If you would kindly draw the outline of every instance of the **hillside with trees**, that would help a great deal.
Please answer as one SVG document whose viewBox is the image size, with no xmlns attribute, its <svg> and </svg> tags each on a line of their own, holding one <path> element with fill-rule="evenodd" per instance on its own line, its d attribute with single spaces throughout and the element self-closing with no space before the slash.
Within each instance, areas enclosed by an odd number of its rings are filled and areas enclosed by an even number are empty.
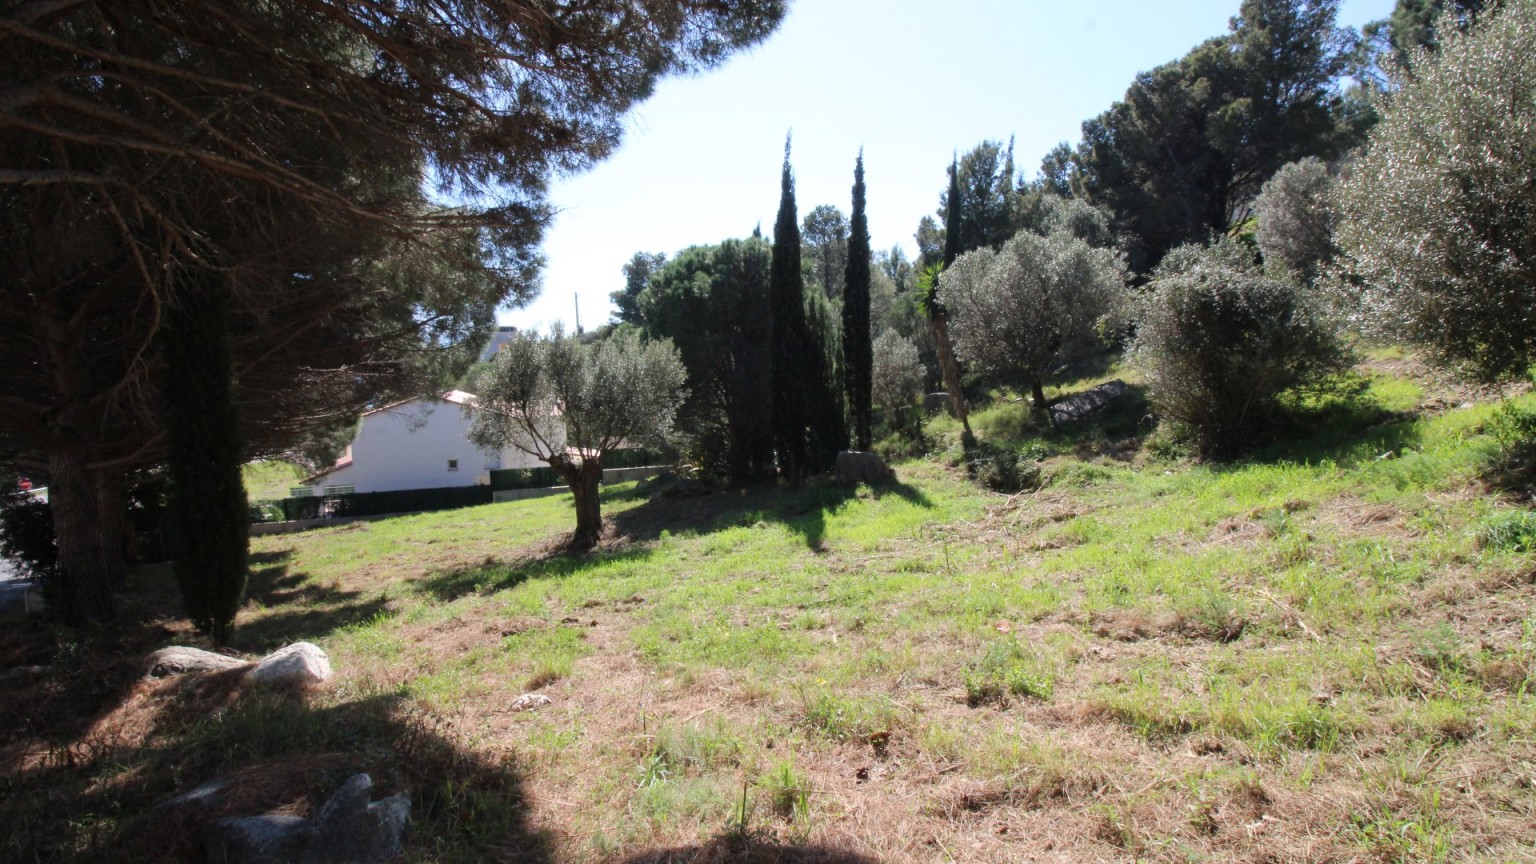
<svg viewBox="0 0 1536 864">
<path fill-rule="evenodd" d="M 540 291 L 541 240 L 556 214 L 549 183 L 613 155 L 630 114 L 664 78 L 707 70 L 768 40 L 791 12 L 779 2 L 116 2 L 16 2 L 0 12 L 0 298 L 1 553 L 37 588 L 0 614 L 0 861 L 386 860 L 563 862 L 1208 861 L 1524 861 L 1535 844 L 1536 700 L 1536 0 L 1404 0 L 1360 30 L 1340 25 L 1340 0 L 1236 0 L 1227 29 L 1138 74 L 1037 163 L 1012 137 L 946 145 L 921 172 L 887 172 L 885 141 L 847 147 L 830 202 L 804 196 L 805 135 L 776 139 L 749 173 L 765 218 L 665 247 L 637 227 L 613 261 L 610 321 L 592 331 L 506 332 L 481 355 L 497 312 Z M 346 441 L 361 414 L 453 386 L 469 443 L 497 461 L 439 513 L 335 510 L 354 493 L 315 489 L 310 515 L 253 535 L 249 478 L 280 493 Z M 508 449 L 530 456 L 563 490 L 505 501 L 489 487 Z M 923 211 L 894 247 L 870 233 L 895 187 L 921 187 Z M 302 686 L 263 684 L 269 659 L 315 651 Z M 652 178 L 646 206 L 699 206 L 664 196 L 675 178 Z M 711 122 L 742 122 L 750 93 Z M 952 135 L 941 109 L 913 112 Z"/>
</svg>

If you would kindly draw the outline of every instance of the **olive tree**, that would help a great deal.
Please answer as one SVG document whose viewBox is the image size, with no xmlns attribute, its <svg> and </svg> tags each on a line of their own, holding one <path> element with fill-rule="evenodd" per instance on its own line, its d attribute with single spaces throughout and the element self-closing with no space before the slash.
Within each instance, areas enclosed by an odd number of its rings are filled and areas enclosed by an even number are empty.
<svg viewBox="0 0 1536 864">
<path fill-rule="evenodd" d="M 887 330 L 874 340 L 872 347 L 872 367 L 871 378 L 872 400 L 884 413 L 887 425 L 893 430 L 902 428 L 904 417 L 921 393 L 926 376 L 926 369 L 921 361 L 917 347 L 912 341 L 894 330 Z"/>
<path fill-rule="evenodd" d="M 1126 270 L 1117 253 L 1093 246 L 1063 231 L 1044 236 L 1025 231 L 1014 236 L 998 252 L 980 249 L 961 255 L 940 277 L 940 296 L 951 311 L 957 354 L 974 368 L 1000 376 L 1019 376 L 1029 385 L 1035 410 L 1045 410 L 1043 379 L 1058 366 L 1073 359 L 1096 342 L 1098 323 L 1113 307 L 1126 286 Z"/>
<path fill-rule="evenodd" d="M 1362 157 L 1342 184 L 1339 241 L 1347 271 L 1359 286 L 1360 325 L 1369 332 L 1426 346 L 1438 360 L 1486 383 L 1522 376 L 1536 359 L 1536 181 L 1536 14 L 1536 0 L 1512 0 L 1483 18 L 1468 33 L 1446 31 L 1437 51 L 1418 58 L 1413 75 L 1389 101 Z"/>
<path fill-rule="evenodd" d="M 620 331 L 607 340 L 587 346 L 557 327 L 548 338 L 523 334 L 504 345 L 476 385 L 481 390 L 472 411 L 469 439 L 481 448 L 496 449 L 510 446 L 548 463 L 570 487 L 575 499 L 577 523 L 570 545 L 574 550 L 594 547 L 601 534 L 600 486 L 603 457 L 620 443 L 662 441 L 670 432 L 677 409 L 683 400 L 685 368 L 670 341 L 644 341 L 634 331 Z"/>
<path fill-rule="evenodd" d="M 1284 165 L 1264 186 L 1254 204 L 1258 221 L 1255 238 L 1267 264 L 1281 266 L 1311 284 L 1323 266 L 1330 262 L 1335 254 L 1334 237 L 1336 212 L 1332 199 L 1333 181 L 1326 165 L 1313 157 Z"/>
</svg>

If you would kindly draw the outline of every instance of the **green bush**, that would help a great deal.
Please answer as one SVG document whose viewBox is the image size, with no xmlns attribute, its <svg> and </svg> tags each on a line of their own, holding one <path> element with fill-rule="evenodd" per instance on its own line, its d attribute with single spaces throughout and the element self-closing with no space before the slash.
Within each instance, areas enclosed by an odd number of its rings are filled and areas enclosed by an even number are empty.
<svg viewBox="0 0 1536 864">
<path fill-rule="evenodd" d="M 1186 246 L 1171 252 L 1157 271 L 1142 306 L 1132 357 L 1146 375 L 1150 396 L 1159 413 L 1187 429 L 1201 456 L 1230 457 L 1272 427 L 1282 412 L 1281 396 L 1298 390 L 1320 386 L 1348 367 L 1349 359 L 1319 303 L 1298 285 L 1264 276 L 1248 250 L 1228 242 L 1209 248 Z"/>
<path fill-rule="evenodd" d="M 1520 510 L 1501 514 L 1490 519 L 1482 525 L 1478 533 L 1478 540 L 1481 546 L 1491 549 L 1518 552 L 1527 552 L 1536 551 L 1536 513 Z"/>
<path fill-rule="evenodd" d="M 982 442 L 973 449 L 967 462 L 968 472 L 977 483 L 991 490 L 1010 494 L 1039 487 L 1041 483 L 1041 471 L 1032 453 L 1024 456 L 1015 451 Z"/>
</svg>

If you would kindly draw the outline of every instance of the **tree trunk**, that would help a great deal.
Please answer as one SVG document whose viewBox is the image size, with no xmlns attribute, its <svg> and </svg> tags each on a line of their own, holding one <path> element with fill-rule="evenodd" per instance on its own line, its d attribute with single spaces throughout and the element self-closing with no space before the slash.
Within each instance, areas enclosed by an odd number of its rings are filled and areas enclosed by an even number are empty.
<svg viewBox="0 0 1536 864">
<path fill-rule="evenodd" d="M 947 325 L 947 314 L 942 312 L 930 317 L 931 330 L 937 356 L 953 412 L 962 424 L 962 444 L 968 450 L 975 445 L 975 439 L 968 422 L 968 407 L 961 388 L 959 368 L 953 355 Z"/>
<path fill-rule="evenodd" d="M 55 595 L 64 619 L 72 624 L 110 620 L 116 613 L 113 591 L 124 570 L 121 548 L 122 514 L 106 514 L 102 483 L 88 467 L 89 449 L 84 441 L 66 432 L 66 441 L 51 449 L 49 499 L 53 515 L 59 566 Z"/>
<path fill-rule="evenodd" d="M 600 459 L 582 458 L 578 464 L 563 456 L 550 459 L 550 463 L 566 481 L 573 493 L 577 519 L 577 524 L 570 543 L 572 550 L 584 551 L 593 548 L 601 537 L 602 523 L 600 493 L 602 471 Z"/>
<path fill-rule="evenodd" d="M 1031 389 L 1033 404 L 1033 409 L 1037 412 L 1047 412 L 1048 406 L 1043 390 L 1043 382 L 1038 379 L 1031 379 Z"/>
</svg>

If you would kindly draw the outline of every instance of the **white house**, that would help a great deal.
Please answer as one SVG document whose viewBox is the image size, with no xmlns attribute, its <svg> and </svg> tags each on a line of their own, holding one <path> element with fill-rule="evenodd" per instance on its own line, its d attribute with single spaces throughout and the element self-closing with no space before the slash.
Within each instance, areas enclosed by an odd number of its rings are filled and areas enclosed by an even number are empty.
<svg viewBox="0 0 1536 864">
<path fill-rule="evenodd" d="M 513 447 L 487 453 L 469 442 L 468 431 L 472 421 L 465 409 L 473 410 L 474 395 L 456 390 L 430 397 L 420 397 L 388 405 L 363 414 L 357 435 L 334 466 L 303 481 L 317 495 L 348 492 L 361 493 L 489 484 L 489 471 L 497 469 L 542 467 L 545 463 Z M 564 446 L 564 428 L 553 430 L 555 446 Z"/>
</svg>

